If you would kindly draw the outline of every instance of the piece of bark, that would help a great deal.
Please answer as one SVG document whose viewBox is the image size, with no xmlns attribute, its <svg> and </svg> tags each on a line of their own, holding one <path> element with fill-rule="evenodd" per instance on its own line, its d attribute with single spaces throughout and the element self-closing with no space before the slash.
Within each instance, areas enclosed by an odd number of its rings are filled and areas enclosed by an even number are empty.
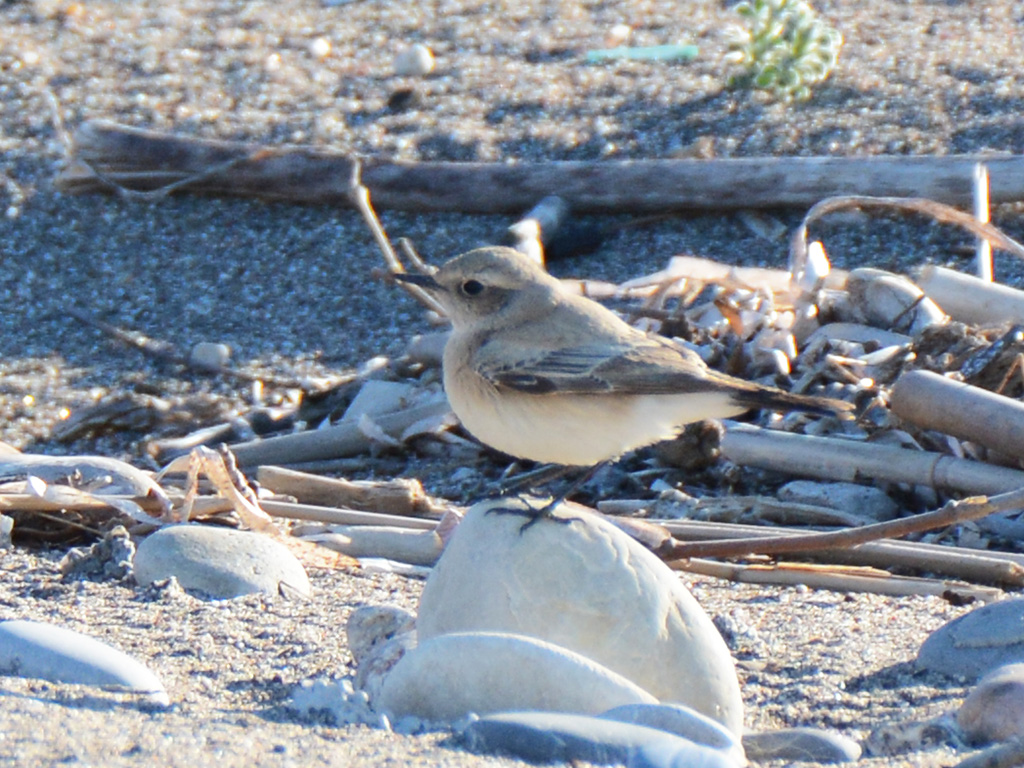
<svg viewBox="0 0 1024 768">
<path fill-rule="evenodd" d="M 513 163 L 397 162 L 370 158 L 362 163 L 362 179 L 378 208 L 420 211 L 455 211 L 467 213 L 521 213 L 549 194 L 562 196 L 576 213 L 660 212 L 693 209 L 717 210 L 785 206 L 808 206 L 832 195 L 915 196 L 967 207 L 972 202 L 974 164 L 983 160 L 991 171 L 991 203 L 1024 200 L 1024 156 L 950 156 L 737 158 L 705 160 L 689 159 Z M 71 161 L 56 181 L 62 192 L 114 191 L 117 186 L 131 190 L 156 190 L 174 184 L 176 190 L 249 196 L 312 203 L 336 203 L 348 200 L 354 161 L 349 156 L 326 149 L 307 147 L 276 147 L 175 136 L 97 121 L 84 122 L 75 133 Z"/>
<path fill-rule="evenodd" d="M 897 416 L 924 429 L 936 430 L 963 440 L 973 441 L 1007 456 L 1018 457 L 1024 455 L 1024 403 L 1014 399 L 924 370 L 913 370 L 902 374 L 893 387 L 890 396 L 890 407 Z"/>
<path fill-rule="evenodd" d="M 857 482 L 867 479 L 909 483 L 976 494 L 1004 493 L 1024 487 L 1024 472 L 946 455 L 844 439 L 816 437 L 763 429 L 730 422 L 720 446 L 722 456 L 736 464 L 774 470 L 798 476 Z"/>
<path fill-rule="evenodd" d="M 1024 291 L 1000 284 L 986 281 L 957 271 L 933 265 L 925 265 L 917 274 L 917 283 L 936 304 L 955 320 L 972 325 L 1000 325 L 1004 323 L 1024 323 Z"/>
<path fill-rule="evenodd" d="M 992 602 L 1004 596 L 1003 591 L 995 588 L 923 578 L 893 576 L 886 572 L 873 569 L 841 568 L 795 564 L 761 565 L 739 565 L 708 560 L 692 559 L 669 564 L 673 569 L 707 575 L 740 583 L 783 585 L 802 585 L 812 588 L 843 592 L 862 592 L 895 596 L 912 595 L 931 595 Z"/>
<path fill-rule="evenodd" d="M 435 515 L 439 517 L 444 512 L 445 506 L 438 504 L 426 494 L 421 483 L 417 479 L 400 478 L 384 481 L 351 481 L 344 479 L 328 478 L 275 466 L 260 466 L 256 477 L 262 486 L 276 493 L 295 497 L 300 502 L 305 504 L 338 507 L 397 515 Z"/>
</svg>

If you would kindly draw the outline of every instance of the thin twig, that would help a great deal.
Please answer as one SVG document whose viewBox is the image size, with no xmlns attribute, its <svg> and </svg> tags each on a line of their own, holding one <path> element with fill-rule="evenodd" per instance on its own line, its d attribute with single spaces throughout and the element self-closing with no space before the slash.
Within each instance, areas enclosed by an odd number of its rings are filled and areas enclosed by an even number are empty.
<svg viewBox="0 0 1024 768">
<path fill-rule="evenodd" d="M 781 538 L 771 537 L 676 543 L 665 559 L 669 560 L 696 557 L 734 557 L 758 554 L 777 554 L 829 548 L 845 548 L 884 538 L 893 538 L 977 519 L 996 513 L 1024 507 L 1024 488 L 992 497 L 981 496 L 951 501 L 938 510 L 896 520 L 832 532 L 826 532 Z"/>
<path fill-rule="evenodd" d="M 352 174 L 348 191 L 349 199 L 363 217 L 380 249 L 389 272 L 394 273 L 402 273 L 406 271 L 390 243 L 389 239 L 371 205 L 369 191 L 360 181 L 361 165 L 358 160 L 354 160 L 352 166 Z M 419 286 L 406 283 L 399 284 L 421 303 L 441 316 L 445 316 L 445 312 L 438 302 Z"/>
</svg>

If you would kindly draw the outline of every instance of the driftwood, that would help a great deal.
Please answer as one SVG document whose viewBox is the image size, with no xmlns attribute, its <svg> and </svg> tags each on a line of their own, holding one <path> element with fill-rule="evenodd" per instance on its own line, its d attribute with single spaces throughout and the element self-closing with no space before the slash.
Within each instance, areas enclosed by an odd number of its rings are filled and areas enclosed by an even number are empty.
<svg viewBox="0 0 1024 768">
<path fill-rule="evenodd" d="M 1024 555 L 987 550 L 973 550 L 955 546 L 886 539 L 880 539 L 848 548 L 826 548 L 802 551 L 801 555 L 823 562 L 940 574 L 963 580 L 998 584 L 1016 587 L 1024 586 Z M 738 524 L 672 520 L 656 522 L 669 530 L 680 542 L 698 542 L 737 539 L 789 538 L 802 536 L 803 532 L 769 527 Z"/>
<path fill-rule="evenodd" d="M 936 430 L 961 439 L 973 441 L 1007 456 L 1018 457 L 1024 454 L 1024 402 L 925 370 L 913 370 L 905 373 L 897 380 L 891 391 L 890 406 L 895 415 L 924 429 Z"/>
<path fill-rule="evenodd" d="M 917 532 L 928 531 L 1014 509 L 1024 506 L 1024 488 L 991 497 L 976 497 L 950 501 L 938 510 L 856 528 L 780 537 L 771 535 L 740 540 L 709 541 L 697 543 L 681 543 L 675 545 L 671 557 L 676 558 L 715 556 L 726 557 L 759 554 L 795 553 L 800 551 L 851 547 L 884 538 L 898 537 Z"/>
<path fill-rule="evenodd" d="M 278 494 L 293 496 L 302 503 L 315 505 L 344 507 L 387 514 L 408 515 L 441 515 L 447 507 L 439 504 L 426 494 L 421 483 L 416 479 L 397 478 L 387 481 L 351 481 L 344 479 L 327 478 L 274 466 L 261 466 L 256 477 L 262 486 Z"/>
<path fill-rule="evenodd" d="M 1004 596 L 1002 590 L 963 583 L 913 577 L 898 577 L 877 569 L 827 566 L 813 566 L 789 563 L 774 565 L 741 565 L 705 560 L 690 560 L 670 563 L 675 570 L 697 573 L 741 583 L 799 586 L 843 592 L 864 592 L 889 595 L 931 595 L 992 602 Z"/>
<path fill-rule="evenodd" d="M 455 211 L 467 213 L 520 213 L 548 195 L 559 195 L 578 213 L 664 212 L 682 210 L 807 206 L 833 195 L 914 196 L 966 207 L 971 205 L 975 164 L 985 162 L 991 174 L 991 203 L 1024 200 L 1024 157 L 1004 156 L 880 157 L 822 157 L 584 161 L 541 163 L 483 163 L 363 161 L 361 177 L 379 208 L 420 211 Z M 332 204 L 349 200 L 354 161 L 340 152 L 310 147 L 270 147 L 168 135 L 102 122 L 85 122 L 76 132 L 69 164 L 56 181 L 62 192 L 182 190 Z"/>
<path fill-rule="evenodd" d="M 1000 325 L 1004 323 L 1024 323 L 1024 291 L 1004 285 L 987 281 L 953 270 L 933 265 L 925 265 L 917 276 L 917 283 L 927 295 L 955 320 L 973 325 Z"/>
<path fill-rule="evenodd" d="M 721 442 L 721 455 L 737 464 L 781 471 L 800 476 L 854 482 L 870 479 L 926 485 L 934 488 L 986 494 L 1003 493 L 1024 487 L 1024 472 L 1008 468 L 931 452 L 919 451 L 846 439 L 816 437 L 763 429 L 731 422 Z"/>
</svg>

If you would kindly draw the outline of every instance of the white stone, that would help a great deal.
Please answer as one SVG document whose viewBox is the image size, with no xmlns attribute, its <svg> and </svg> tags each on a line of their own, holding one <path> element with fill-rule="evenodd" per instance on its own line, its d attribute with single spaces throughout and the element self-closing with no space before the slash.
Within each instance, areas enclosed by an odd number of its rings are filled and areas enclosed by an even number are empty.
<svg viewBox="0 0 1024 768">
<path fill-rule="evenodd" d="M 397 54 L 394 61 L 394 70 L 396 75 L 403 76 L 424 76 L 433 72 L 435 61 L 432 51 L 426 46 L 422 44 L 415 44 L 404 49 Z"/>
<path fill-rule="evenodd" d="M 147 537 L 138 547 L 134 563 L 136 580 L 143 586 L 174 576 L 186 591 L 198 591 L 215 598 L 231 598 L 253 593 L 312 595 L 312 589 L 304 568 L 294 555 L 281 543 L 265 534 L 206 525 L 182 524 L 163 528 Z"/>
<path fill-rule="evenodd" d="M 385 678 L 373 708 L 388 714 L 393 720 L 410 716 L 433 722 L 453 722 L 471 713 L 482 714 L 518 709 L 555 711 L 594 714 L 625 704 L 655 702 L 654 697 L 633 683 L 590 659 L 568 650 L 534 638 L 501 633 L 468 632 L 447 634 L 424 641 L 404 655 Z"/>
<path fill-rule="evenodd" d="M 199 342 L 192 347 L 189 357 L 189 365 L 193 368 L 200 371 L 215 373 L 227 366 L 230 360 L 231 350 L 229 346 L 223 343 L 205 342 Z"/>
<path fill-rule="evenodd" d="M 0 621 L 0 672 L 26 678 L 38 678 L 56 682 L 120 688 L 147 694 L 153 702 L 165 707 L 169 703 L 166 691 L 158 677 L 142 663 L 121 651 L 92 637 L 56 625 L 26 620 Z"/>
<path fill-rule="evenodd" d="M 522 510 L 526 502 L 510 499 L 478 503 L 470 510 L 452 538 L 423 590 L 417 624 L 421 643 L 448 633 L 475 631 L 507 632 L 535 637 L 579 653 L 620 674 L 664 702 L 682 703 L 740 733 L 742 725 L 742 700 L 731 654 L 715 627 L 674 572 L 641 545 L 592 512 L 575 505 L 561 505 L 555 513 L 571 521 L 543 519 L 524 529 L 525 516 L 488 511 L 500 507 Z"/>
</svg>

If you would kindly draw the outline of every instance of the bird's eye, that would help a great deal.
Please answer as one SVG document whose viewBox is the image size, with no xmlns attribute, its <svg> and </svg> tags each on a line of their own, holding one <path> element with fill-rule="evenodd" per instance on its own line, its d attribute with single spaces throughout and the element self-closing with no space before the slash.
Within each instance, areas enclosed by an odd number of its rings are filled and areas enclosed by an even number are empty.
<svg viewBox="0 0 1024 768">
<path fill-rule="evenodd" d="M 480 281 L 473 279 L 469 279 L 464 282 L 461 287 L 462 293 L 470 297 L 476 296 L 483 292 L 485 286 Z"/>
</svg>

